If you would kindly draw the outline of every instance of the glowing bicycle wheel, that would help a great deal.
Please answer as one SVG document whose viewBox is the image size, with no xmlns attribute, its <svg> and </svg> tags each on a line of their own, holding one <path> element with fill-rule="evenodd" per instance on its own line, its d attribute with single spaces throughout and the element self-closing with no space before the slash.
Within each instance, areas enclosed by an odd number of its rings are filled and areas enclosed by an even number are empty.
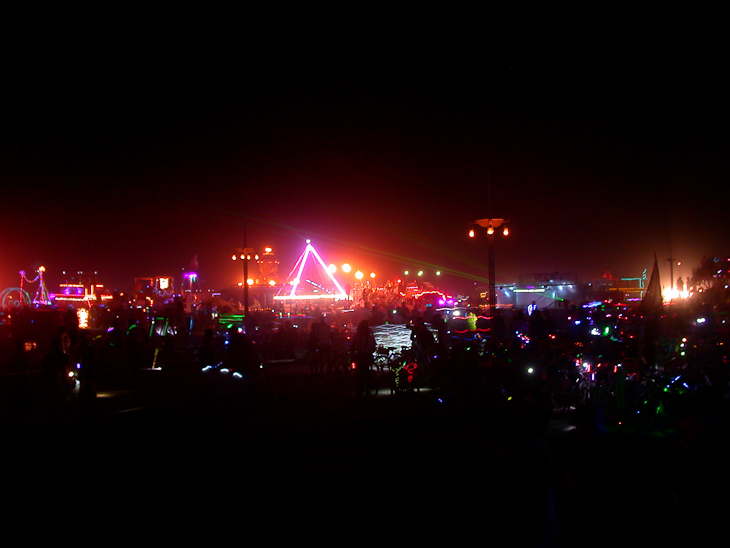
<svg viewBox="0 0 730 548">
<path fill-rule="evenodd" d="M 0 301 L 2 304 L 2 309 L 7 311 L 27 305 L 32 303 L 30 296 L 26 291 L 16 287 L 10 287 L 12 288 L 7 288 L 0 293 Z"/>
</svg>

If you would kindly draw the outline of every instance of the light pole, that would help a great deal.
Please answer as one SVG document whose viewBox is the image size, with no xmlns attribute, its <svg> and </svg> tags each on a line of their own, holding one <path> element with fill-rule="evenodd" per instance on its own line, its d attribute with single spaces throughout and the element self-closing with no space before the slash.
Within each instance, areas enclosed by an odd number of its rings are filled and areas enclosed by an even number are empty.
<svg viewBox="0 0 730 548">
<path fill-rule="evenodd" d="M 489 276 L 488 299 L 488 306 L 490 314 L 490 318 L 494 319 L 494 313 L 496 306 L 495 262 L 494 257 L 494 236 L 495 228 L 503 227 L 503 234 L 506 236 L 510 233 L 506 225 L 509 221 L 502 219 L 488 218 L 490 219 L 482 219 L 475 221 L 476 225 L 487 229 L 488 270 Z M 476 236 L 473 227 L 469 233 L 470 238 Z"/>
<path fill-rule="evenodd" d="M 248 267 L 249 260 L 258 260 L 259 257 L 255 249 L 247 247 L 242 248 L 237 248 L 235 253 L 231 256 L 233 261 L 240 259 L 243 265 L 243 286 L 244 316 L 248 322 L 249 316 L 249 290 Z"/>
<path fill-rule="evenodd" d="M 350 264 L 348 263 L 344 263 L 341 268 L 347 275 L 347 284 L 346 289 L 348 302 L 350 300 L 350 296 L 352 288 L 350 284 L 350 273 L 352 268 Z"/>
<path fill-rule="evenodd" d="M 362 271 L 358 270 L 355 273 L 355 277 L 358 281 L 357 285 L 359 286 L 359 293 L 361 300 L 363 296 L 363 286 L 362 282 L 364 275 Z"/>
</svg>

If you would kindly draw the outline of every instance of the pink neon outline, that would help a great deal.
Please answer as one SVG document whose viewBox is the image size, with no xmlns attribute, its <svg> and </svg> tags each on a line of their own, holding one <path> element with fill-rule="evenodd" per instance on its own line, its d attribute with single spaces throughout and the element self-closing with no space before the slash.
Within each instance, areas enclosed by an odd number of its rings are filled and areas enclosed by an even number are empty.
<svg viewBox="0 0 730 548">
<path fill-rule="evenodd" d="M 298 273 L 295 279 L 295 283 L 292 286 L 292 290 L 290 294 L 291 297 L 295 297 L 296 288 L 297 288 L 300 282 L 302 273 L 308 257 L 310 252 L 311 244 L 307 244 L 305 251 L 302 256 L 303 258 L 301 261 Z"/>
<path fill-rule="evenodd" d="M 325 271 L 331 280 L 335 285 L 339 291 L 341 296 L 342 297 L 346 298 L 345 292 L 329 270 L 315 249 L 309 244 L 315 256 L 323 270 Z"/>
<path fill-rule="evenodd" d="M 298 268 L 297 274 L 292 285 L 292 289 L 288 297 L 284 296 L 277 296 L 278 300 L 289 298 L 294 299 L 319 298 L 335 298 L 346 299 L 347 297 L 343 289 L 338 282 L 330 272 L 316 250 L 314 248 L 311 243 L 308 243 L 304 251 L 299 258 L 290 272 L 290 279 L 292 273 Z M 310 252 L 313 253 L 316 259 L 321 267 L 339 291 L 340 295 L 332 295 L 327 297 L 321 296 L 297 296 L 296 291 L 298 286 L 301 281 L 303 270 Z"/>
</svg>

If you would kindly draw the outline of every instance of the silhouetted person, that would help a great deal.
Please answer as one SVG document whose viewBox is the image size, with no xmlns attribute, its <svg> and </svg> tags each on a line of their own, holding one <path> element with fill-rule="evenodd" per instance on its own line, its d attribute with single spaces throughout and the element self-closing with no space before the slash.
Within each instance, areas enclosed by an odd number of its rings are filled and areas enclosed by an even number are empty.
<svg viewBox="0 0 730 548">
<path fill-rule="evenodd" d="M 543 315 L 536 307 L 529 316 L 528 320 L 530 336 L 537 340 L 544 338 L 546 335 L 546 328 Z"/>
<path fill-rule="evenodd" d="M 78 350 L 78 357 L 80 366 L 79 373 L 79 381 L 80 385 L 79 392 L 79 401 L 82 412 L 89 412 L 96 397 L 96 359 L 94 346 L 89 339 L 86 330 L 80 330 L 77 338 Z"/>
<path fill-rule="evenodd" d="M 206 367 L 217 365 L 218 357 L 214 342 L 214 332 L 212 328 L 207 328 L 204 332 L 198 352 L 198 364 L 201 370 Z"/>
<path fill-rule="evenodd" d="M 374 359 L 373 355 L 376 349 L 376 342 L 367 320 L 363 319 L 359 324 L 355 335 L 352 342 L 352 350 L 354 359 L 356 366 L 356 383 L 357 381 L 356 394 L 357 398 L 361 399 L 368 387 L 370 372 L 370 368 Z"/>
<path fill-rule="evenodd" d="M 46 405 L 51 424 L 58 426 L 64 422 L 68 392 L 67 380 L 68 366 L 68 357 L 64 352 L 61 337 L 57 337 L 52 340 L 48 353 L 44 357 L 41 365 L 42 371 L 41 375 L 42 383 L 42 400 Z"/>
<path fill-rule="evenodd" d="M 660 333 L 660 329 L 659 320 L 653 316 L 649 316 L 644 320 L 641 347 L 642 356 L 644 364 L 644 374 L 649 370 L 653 370 L 657 367 L 658 351 L 657 347 Z"/>
<path fill-rule="evenodd" d="M 513 546 L 553 546 L 557 535 L 557 522 L 554 483 L 554 462 L 553 451 L 546 438 L 547 428 L 552 411 L 544 404 L 529 404 L 522 413 L 518 436 L 510 458 L 514 479 L 513 483 L 515 500 L 521 514 L 520 529 L 516 532 Z"/>
<path fill-rule="evenodd" d="M 419 316 L 414 325 L 411 334 L 411 340 L 418 352 L 419 357 L 424 356 L 429 351 L 433 349 L 435 345 L 435 340 L 433 335 L 426 325 L 425 321 Z"/>
<path fill-rule="evenodd" d="M 618 507 L 622 506 L 622 499 L 627 493 L 622 488 L 622 484 L 625 480 L 620 472 L 620 454 L 618 446 L 606 430 L 604 423 L 603 408 L 590 402 L 577 408 L 575 415 L 575 428 L 569 432 L 561 447 L 560 458 L 560 474 L 562 481 L 560 497 L 561 503 L 561 540 L 569 545 L 615 546 L 620 544 L 616 535 L 623 534 L 609 527 L 603 531 L 600 538 L 591 538 L 594 528 L 590 523 L 591 516 L 608 516 Z M 590 463 L 592 473 L 588 474 L 579 463 Z"/>
<path fill-rule="evenodd" d="M 319 357 L 317 354 L 318 332 L 320 323 L 314 322 L 310 326 L 310 330 L 307 339 L 307 349 L 310 368 L 310 373 L 314 375 L 318 374 L 318 368 L 317 361 Z"/>
<path fill-rule="evenodd" d="M 448 350 L 448 331 L 446 322 L 440 312 L 437 312 L 431 319 L 431 324 L 437 332 L 436 347 L 440 354 L 445 354 Z"/>
<path fill-rule="evenodd" d="M 325 365 L 330 360 L 331 354 L 331 345 L 332 329 L 323 316 L 321 316 L 317 326 L 316 335 L 316 353 L 317 355 L 316 366 L 318 374 L 323 374 Z"/>
</svg>

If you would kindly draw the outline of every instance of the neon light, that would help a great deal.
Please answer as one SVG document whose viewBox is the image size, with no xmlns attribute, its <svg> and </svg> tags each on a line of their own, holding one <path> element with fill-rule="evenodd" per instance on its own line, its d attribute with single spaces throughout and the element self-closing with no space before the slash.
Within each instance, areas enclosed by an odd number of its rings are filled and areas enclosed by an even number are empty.
<svg viewBox="0 0 730 548">
<path fill-rule="evenodd" d="M 310 294 L 306 295 L 280 295 L 274 296 L 274 300 L 303 300 L 334 299 L 336 300 L 345 298 L 341 295 L 331 294 Z"/>
<path fill-rule="evenodd" d="M 40 266 L 36 271 L 37 275 L 33 280 L 27 279 L 25 271 L 20 271 L 19 273 L 21 277 L 20 282 L 20 291 L 22 295 L 24 282 L 31 283 L 39 282 L 38 288 L 36 292 L 35 297 L 32 302 L 35 304 L 44 304 L 46 305 L 51 304 L 48 292 L 43 278 L 43 274 L 46 270 L 44 266 Z"/>
<path fill-rule="evenodd" d="M 295 277 L 290 296 L 291 298 L 295 298 L 296 288 L 298 287 L 305 264 L 310 252 L 311 244 L 307 240 L 307 245 L 304 252 L 303 257 L 299 264 L 299 269 L 296 277 Z"/>
<path fill-rule="evenodd" d="M 311 280 L 307 279 L 305 281 L 311 285 L 329 294 L 333 293 L 320 284 Z"/>
<path fill-rule="evenodd" d="M 288 295 L 278 295 L 273 298 L 277 300 L 287 300 L 291 299 L 296 300 L 304 300 L 328 298 L 341 299 L 347 299 L 346 293 L 337 281 L 328 267 L 311 244 L 307 239 L 307 244 L 304 252 L 297 261 L 292 271 L 296 273 L 291 284 L 291 290 Z M 302 278 L 304 268 L 310 255 L 314 256 L 316 262 L 336 288 L 338 292 L 337 294 L 319 295 L 297 295 L 296 293 Z M 306 279 L 308 283 L 319 286 L 310 280 Z"/>
</svg>

